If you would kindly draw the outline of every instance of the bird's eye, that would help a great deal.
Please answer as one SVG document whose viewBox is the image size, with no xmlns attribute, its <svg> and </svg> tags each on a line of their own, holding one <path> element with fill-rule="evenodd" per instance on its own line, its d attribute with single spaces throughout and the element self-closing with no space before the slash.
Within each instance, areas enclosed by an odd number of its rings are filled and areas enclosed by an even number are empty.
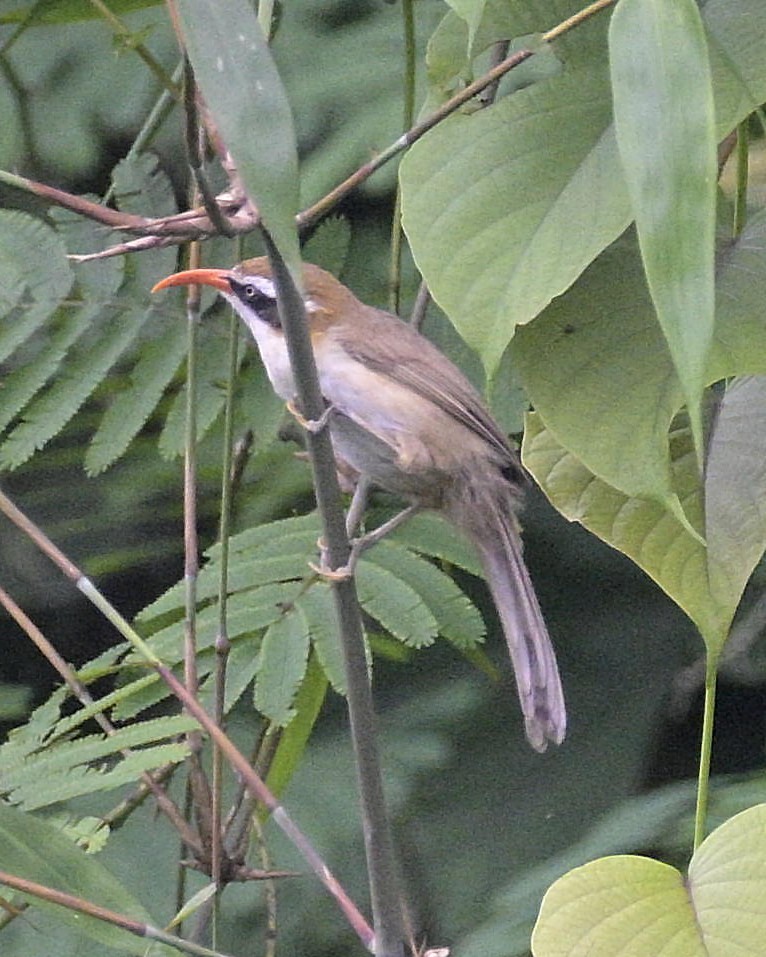
<svg viewBox="0 0 766 957">
<path fill-rule="evenodd" d="M 254 299 L 259 293 L 259 291 L 255 285 L 251 284 L 246 284 L 243 290 L 244 294 L 247 299 Z"/>
</svg>

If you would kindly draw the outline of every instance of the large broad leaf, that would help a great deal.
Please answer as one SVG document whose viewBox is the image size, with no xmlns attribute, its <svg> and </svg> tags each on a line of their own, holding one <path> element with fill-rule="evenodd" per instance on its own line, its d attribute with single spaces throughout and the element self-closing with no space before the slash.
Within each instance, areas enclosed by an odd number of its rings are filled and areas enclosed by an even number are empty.
<svg viewBox="0 0 766 957">
<path fill-rule="evenodd" d="M 32 1 L 25 4 L 19 3 L 11 10 L 0 15 L 0 23 L 20 23 L 26 27 L 66 23 L 100 18 L 102 15 L 90 0 L 50 0 L 46 2 Z M 121 16 L 147 7 L 160 5 L 160 0 L 110 0 L 109 9 L 112 13 Z"/>
<path fill-rule="evenodd" d="M 517 324 L 527 322 L 570 285 L 590 261 L 624 229 L 631 217 L 611 125 L 611 107 L 607 79 L 602 69 L 572 71 L 521 91 L 478 114 L 457 116 L 440 125 L 410 150 L 401 167 L 404 224 L 416 260 L 436 300 L 491 373 L 495 370 Z M 577 242 L 572 242 L 572 224 L 579 224 Z"/>
<path fill-rule="evenodd" d="M 144 908 L 132 898 L 126 887 L 119 882 L 93 857 L 86 854 L 46 821 L 0 803 L 0 858 L 2 869 L 12 874 L 79 897 L 145 923 L 152 923 Z M 123 952 L 139 955 L 146 954 L 146 942 L 105 922 L 35 898 L 33 906 L 52 910 L 62 922 L 74 926 L 86 937 Z M 162 947 L 157 953 L 170 954 L 175 952 Z"/>
<path fill-rule="evenodd" d="M 686 957 L 741 957 L 762 954 L 766 925 L 766 805 L 760 804 L 739 814 L 712 833 L 693 855 L 686 880 L 678 870 L 660 862 L 636 856 L 603 857 L 570 872 L 553 884 L 545 896 L 532 939 L 534 957 Z"/>
<path fill-rule="evenodd" d="M 593 474 L 627 495 L 655 499 L 680 515 L 668 460 L 668 429 L 684 398 L 664 339 L 656 321 L 635 243 L 630 235 L 603 253 L 565 297 L 559 299 L 537 320 L 518 332 L 513 351 L 528 395 L 558 442 L 575 455 Z M 726 249 L 719 266 L 715 339 L 706 377 L 708 384 L 735 375 L 766 373 L 766 329 L 761 318 L 766 290 L 766 213 L 753 217 L 739 238 Z"/>
<path fill-rule="evenodd" d="M 616 134 L 652 298 L 689 411 L 699 462 L 703 459 L 702 399 L 714 324 L 714 253 L 717 169 L 713 95 L 706 43 L 699 11 L 694 0 L 677 0 L 672 5 L 659 0 L 620 0 L 610 24 L 610 61 Z"/>
<path fill-rule="evenodd" d="M 754 376 L 735 380 L 726 390 L 716 417 L 709 445 L 705 476 L 705 503 L 709 577 L 712 596 L 724 601 L 731 595 L 741 594 L 766 545 L 766 388 L 766 377 Z"/>
<path fill-rule="evenodd" d="M 217 0 L 213 5 L 206 0 L 184 0 L 178 7 L 188 52 L 197 80 L 220 133 L 236 164 L 239 175 L 251 199 L 258 205 L 263 222 L 287 263 L 296 271 L 300 259 L 295 219 L 298 206 L 298 174 L 297 153 L 290 106 L 267 44 L 251 5 L 244 0 Z"/>
<path fill-rule="evenodd" d="M 555 297 L 567 289 L 587 265 L 621 232 L 631 215 L 611 122 L 611 92 L 602 72 L 607 52 L 599 43 L 600 31 L 592 31 L 580 55 L 565 57 L 566 73 L 505 98 L 489 109 L 443 123 L 414 145 L 402 164 L 403 220 L 416 260 L 436 298 L 463 337 L 478 350 L 486 368 L 492 372 L 517 325 L 528 322 Z M 704 5 L 716 105 L 716 135 L 719 139 L 766 99 L 766 22 L 760 15 L 760 0 L 715 1 Z M 562 7 L 561 2 L 531 4 L 536 26 L 527 18 L 508 25 L 523 32 L 545 29 Z M 571 34 L 571 46 L 577 46 L 579 30 Z"/>
<path fill-rule="evenodd" d="M 762 456 L 766 441 L 766 380 L 762 377 L 746 377 L 730 384 L 723 397 L 710 440 L 704 487 L 690 453 L 688 431 L 679 430 L 670 437 L 674 487 L 682 501 L 685 513 L 707 537 L 706 547 L 671 510 L 651 500 L 627 496 L 595 477 L 577 458 L 560 446 L 544 427 L 539 413 L 529 417 L 524 443 L 524 461 L 552 502 L 565 516 L 580 523 L 633 560 L 651 576 L 697 625 L 709 650 L 716 656 L 722 647 L 747 582 L 766 547 L 766 467 Z"/>
<path fill-rule="evenodd" d="M 578 522 L 609 544 L 626 554 L 663 588 L 696 624 L 705 639 L 719 644 L 724 640 L 740 595 L 722 607 L 712 599 L 707 578 L 705 546 L 671 510 L 654 501 L 625 495 L 596 477 L 581 461 L 562 447 L 545 427 L 541 415 L 535 414 L 528 418 L 523 450 L 524 462 L 553 504 L 566 518 Z M 690 447 L 682 439 L 674 457 L 673 479 L 685 509 L 700 528 L 702 507 L 698 473 Z"/>
</svg>

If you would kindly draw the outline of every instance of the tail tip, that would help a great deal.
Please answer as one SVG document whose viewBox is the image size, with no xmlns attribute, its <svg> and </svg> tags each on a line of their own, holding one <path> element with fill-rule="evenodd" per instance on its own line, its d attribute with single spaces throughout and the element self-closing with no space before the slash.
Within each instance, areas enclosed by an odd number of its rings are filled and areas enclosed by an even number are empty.
<svg viewBox="0 0 766 957">
<path fill-rule="evenodd" d="M 525 728 L 527 740 L 533 749 L 539 753 L 544 753 L 547 749 L 549 743 L 560 745 L 564 740 L 566 733 L 566 726 L 565 719 L 560 721 L 550 716 L 542 718 L 536 715 L 525 717 Z"/>
</svg>

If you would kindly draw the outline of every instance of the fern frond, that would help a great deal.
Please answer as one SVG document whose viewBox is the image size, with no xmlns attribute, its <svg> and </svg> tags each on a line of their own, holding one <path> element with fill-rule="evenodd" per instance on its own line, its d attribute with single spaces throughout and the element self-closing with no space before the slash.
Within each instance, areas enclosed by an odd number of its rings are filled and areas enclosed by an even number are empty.
<svg viewBox="0 0 766 957">
<path fill-rule="evenodd" d="M 416 591 L 404 579 L 382 567 L 367 561 L 360 561 L 356 573 L 357 589 L 361 606 L 365 612 L 378 621 L 384 629 L 405 644 L 415 648 L 430 645 L 434 641 L 438 631 L 436 619 Z"/>
<path fill-rule="evenodd" d="M 185 326 L 180 319 L 162 329 L 157 337 L 143 345 L 139 358 L 131 372 L 129 385 L 115 396 L 104 415 L 88 449 L 85 460 L 86 471 L 92 475 L 100 473 L 120 458 L 154 411 L 167 387 L 176 374 L 186 353 L 187 337 Z"/>
<path fill-rule="evenodd" d="M 211 322 L 202 324 L 197 333 L 198 338 L 196 380 L 196 408 L 197 442 L 202 439 L 222 412 L 226 394 L 224 386 L 229 373 L 229 343 L 219 327 Z M 172 458 L 182 454 L 185 438 L 185 424 L 187 400 L 187 389 L 185 384 L 173 400 L 159 439 L 159 451 L 165 458 Z M 243 354 L 241 349 L 238 355 L 238 368 L 243 360 Z"/>
<path fill-rule="evenodd" d="M 24 409 L 21 423 L 15 427 L 0 448 L 0 466 L 16 468 L 59 433 L 103 380 L 128 347 L 134 342 L 149 316 L 146 310 L 130 302 L 125 309 L 115 308 L 101 315 L 99 325 L 91 325 L 91 333 L 86 341 L 70 352 L 63 372 L 45 393 L 41 394 Z"/>
<path fill-rule="evenodd" d="M 406 581 L 424 603 L 433 616 L 439 633 L 460 648 L 469 648 L 483 641 L 485 636 L 485 627 L 483 619 L 477 608 L 452 579 L 433 563 L 423 560 L 411 551 L 393 542 L 383 541 L 370 551 L 365 560 Z"/>
<path fill-rule="evenodd" d="M 0 397 L 0 431 L 5 429 L 14 417 L 20 412 L 57 372 L 72 346 L 84 335 L 100 309 L 100 304 L 89 307 L 75 308 L 63 305 L 52 318 L 53 330 L 47 343 L 35 353 L 32 361 L 28 360 L 12 369 L 4 379 Z"/>
<path fill-rule="evenodd" d="M 258 664 L 254 700 L 256 709 L 277 725 L 286 726 L 294 716 L 293 701 L 306 672 L 309 648 L 309 632 L 308 623 L 299 608 L 295 608 L 268 627 L 263 638 Z"/>
<path fill-rule="evenodd" d="M 134 784 L 141 774 L 169 764 L 179 764 L 189 755 L 189 749 L 186 743 L 181 742 L 140 749 L 129 754 L 109 769 L 92 768 L 76 766 L 46 776 L 43 786 L 39 780 L 29 780 L 12 789 L 8 800 L 30 811 L 35 810 L 77 797 L 110 790 Z"/>
<path fill-rule="evenodd" d="M 61 239 L 51 227 L 30 215 L 18 211 L 0 210 L 0 272 L 3 276 L 0 292 L 0 306 L 7 315 L 0 328 L 0 361 L 4 361 L 23 343 L 33 336 L 62 303 L 71 288 L 74 278 L 66 256 L 66 250 Z"/>
</svg>

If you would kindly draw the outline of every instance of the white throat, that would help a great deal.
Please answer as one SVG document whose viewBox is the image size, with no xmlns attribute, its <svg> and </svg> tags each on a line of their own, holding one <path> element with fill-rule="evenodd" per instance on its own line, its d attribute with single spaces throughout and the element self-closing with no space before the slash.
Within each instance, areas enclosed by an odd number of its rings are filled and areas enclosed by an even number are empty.
<svg viewBox="0 0 766 957">
<path fill-rule="evenodd" d="M 223 292 L 222 294 L 246 324 L 256 342 L 263 363 L 272 386 L 277 394 L 286 401 L 294 398 L 295 390 L 284 334 L 257 316 L 234 294 Z M 272 281 L 265 277 L 256 277 L 253 281 L 264 294 L 274 297 L 274 288 Z"/>
</svg>

